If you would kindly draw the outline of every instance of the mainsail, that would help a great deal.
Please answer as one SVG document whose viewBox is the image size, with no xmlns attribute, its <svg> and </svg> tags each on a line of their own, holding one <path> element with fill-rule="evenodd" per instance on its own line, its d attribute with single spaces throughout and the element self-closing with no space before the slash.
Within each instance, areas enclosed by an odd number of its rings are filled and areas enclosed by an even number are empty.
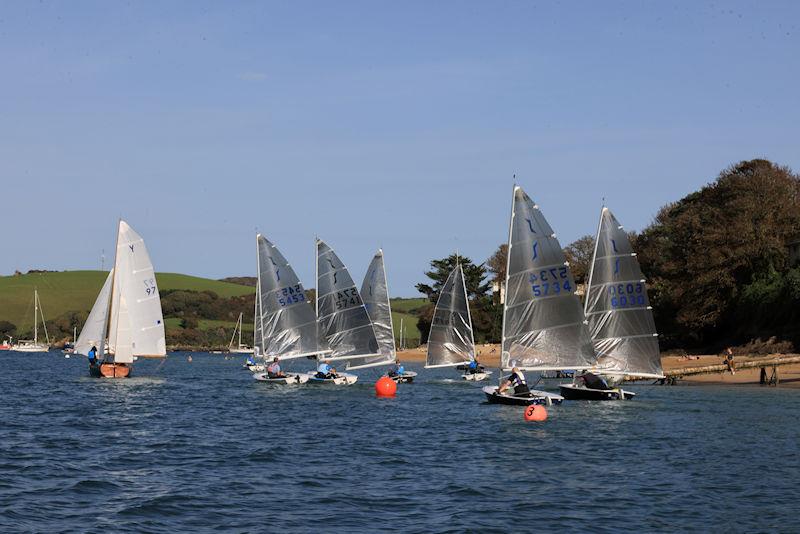
<svg viewBox="0 0 800 534">
<path fill-rule="evenodd" d="M 378 344 L 380 355 L 349 360 L 347 369 L 353 369 L 392 364 L 396 357 L 396 351 L 388 288 L 385 269 L 383 252 L 380 248 L 373 258 L 367 270 L 360 293 L 372 324 Z"/>
<path fill-rule="evenodd" d="M 378 343 L 372 323 L 359 293 L 347 269 L 332 249 L 324 242 L 318 239 L 316 243 L 317 247 L 317 311 L 320 327 L 329 343 L 332 350 L 331 360 L 344 360 L 348 359 L 380 356 Z"/>
<path fill-rule="evenodd" d="M 97 356 L 102 359 L 106 337 L 106 331 L 108 324 L 108 320 L 110 301 L 112 281 L 114 273 L 113 269 L 109 273 L 103 285 L 75 344 L 74 351 L 76 353 L 87 355 L 93 346 L 97 348 Z"/>
<path fill-rule="evenodd" d="M 601 214 L 585 303 L 585 310 L 591 335 L 598 358 L 597 368 L 603 372 L 608 372 L 646 377 L 663 377 L 658 340 L 653 317 L 647 294 L 645 280 L 626 233 L 608 208 L 603 207 Z"/>
<path fill-rule="evenodd" d="M 331 352 L 328 344 L 321 334 L 313 307 L 306 297 L 304 289 L 292 267 L 274 244 L 259 234 L 257 238 L 258 268 L 258 289 L 256 305 L 256 333 L 254 338 L 256 345 L 265 357 L 278 356 L 283 359 L 297 358 Z"/>
<path fill-rule="evenodd" d="M 126 222 L 121 220 L 119 225 L 113 281 L 112 285 L 111 326 L 109 334 L 109 347 L 114 356 L 115 363 L 131 363 L 134 356 L 153 357 L 162 357 L 166 355 L 166 346 L 162 310 L 153 267 L 143 240 Z"/>
<path fill-rule="evenodd" d="M 593 367 L 596 361 L 580 301 L 575 294 L 575 283 L 562 249 L 552 229 L 539 209 L 520 187 L 515 185 L 510 224 L 506 281 L 506 295 L 504 304 L 501 366 L 506 369 L 515 365 L 524 370 L 544 370 L 585 369 Z"/>
<path fill-rule="evenodd" d="M 462 267 L 459 263 L 448 277 L 440 292 L 434 311 L 429 334 L 425 368 L 455 366 L 472 360 L 475 356 L 475 350 L 472 326 L 468 300 Z"/>
</svg>

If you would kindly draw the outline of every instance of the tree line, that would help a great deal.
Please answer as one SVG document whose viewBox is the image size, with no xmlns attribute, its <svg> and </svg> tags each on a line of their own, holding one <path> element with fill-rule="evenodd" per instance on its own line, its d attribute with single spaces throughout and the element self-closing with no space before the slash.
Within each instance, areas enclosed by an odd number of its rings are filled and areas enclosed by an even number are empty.
<svg viewBox="0 0 800 534">
<path fill-rule="evenodd" d="M 792 350 L 800 345 L 800 177 L 787 167 L 761 159 L 740 162 L 725 169 L 708 185 L 660 209 L 652 223 L 639 233 L 628 233 L 646 279 L 662 349 L 675 348 L 717 350 L 728 344 L 746 344 L 753 351 Z M 503 244 L 483 263 L 476 265 L 468 258 L 461 257 L 471 305 L 476 342 L 500 342 L 502 308 L 497 297 L 491 298 L 489 280 L 504 281 L 507 247 Z M 420 311 L 418 325 L 425 341 L 428 334 L 434 305 L 442 284 L 455 264 L 455 255 L 431 261 L 431 270 L 425 273 L 429 280 L 416 286 L 431 302 Z M 585 235 L 563 248 L 576 281 L 585 284 L 589 272 L 594 245 L 594 235 Z"/>
</svg>

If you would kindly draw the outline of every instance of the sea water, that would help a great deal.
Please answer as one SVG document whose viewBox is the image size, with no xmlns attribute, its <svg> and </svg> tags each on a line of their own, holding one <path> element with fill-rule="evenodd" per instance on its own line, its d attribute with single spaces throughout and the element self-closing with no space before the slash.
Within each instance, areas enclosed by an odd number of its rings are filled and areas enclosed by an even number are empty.
<svg viewBox="0 0 800 534">
<path fill-rule="evenodd" d="M 400 384 L 396 398 L 375 398 L 373 386 L 379 370 L 361 370 L 359 383 L 348 387 L 304 386 L 279 388 L 256 382 L 242 366 L 244 358 L 204 354 L 170 354 L 166 361 L 138 360 L 133 378 L 125 380 L 89 379 L 84 357 L 65 359 L 61 353 L 26 355 L 0 352 L 0 531 L 49 531 L 70 532 L 215 531 L 370 532 L 390 530 L 414 532 L 633 531 L 710 531 L 721 532 L 798 530 L 800 459 L 798 454 L 800 390 L 767 387 L 673 386 L 632 385 L 637 399 L 624 402 L 569 402 L 550 408 L 546 423 L 525 423 L 522 408 L 485 404 L 480 383 L 462 382 L 455 370 L 406 365 L 420 374 L 413 384 Z M 313 361 L 293 362 L 294 369 L 312 370 Z M 557 380 L 536 387 L 557 391 Z"/>
</svg>

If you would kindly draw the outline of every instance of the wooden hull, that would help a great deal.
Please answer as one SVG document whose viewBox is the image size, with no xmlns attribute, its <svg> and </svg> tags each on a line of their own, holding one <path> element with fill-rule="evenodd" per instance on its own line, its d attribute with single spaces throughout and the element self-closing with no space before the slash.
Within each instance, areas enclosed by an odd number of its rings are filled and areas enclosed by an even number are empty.
<svg viewBox="0 0 800 534">
<path fill-rule="evenodd" d="M 560 393 L 565 399 L 572 400 L 592 400 L 596 401 L 611 400 L 628 400 L 633 398 L 636 394 L 629 391 L 625 391 L 621 389 L 593 389 L 582 386 L 578 386 L 571 384 L 562 384 L 560 387 Z"/>
<path fill-rule="evenodd" d="M 132 367 L 128 364 L 103 363 L 98 366 L 90 366 L 90 375 L 105 378 L 125 378 L 129 377 L 132 370 Z M 95 372 L 94 369 L 98 369 Z"/>
</svg>

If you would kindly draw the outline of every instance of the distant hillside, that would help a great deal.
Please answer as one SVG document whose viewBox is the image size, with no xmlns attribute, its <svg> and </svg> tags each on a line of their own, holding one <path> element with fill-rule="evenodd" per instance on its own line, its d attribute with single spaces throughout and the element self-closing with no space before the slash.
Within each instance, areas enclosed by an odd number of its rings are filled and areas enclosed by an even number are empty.
<svg viewBox="0 0 800 534">
<path fill-rule="evenodd" d="M 38 289 L 45 318 L 49 320 L 71 311 L 89 311 L 108 273 L 101 271 L 67 271 L 60 272 L 35 273 L 0 277 L 0 321 L 4 320 L 13 323 L 21 328 L 30 328 L 32 324 L 33 310 L 33 295 L 34 287 Z M 243 296 L 252 293 L 252 288 L 242 285 L 173 273 L 157 273 L 156 278 L 160 291 L 173 290 L 212 291 L 223 297 Z"/>
<path fill-rule="evenodd" d="M 257 283 L 257 277 L 248 277 L 242 276 L 240 277 L 227 277 L 219 280 L 219 281 L 248 286 L 251 287 L 256 287 Z"/>
</svg>

